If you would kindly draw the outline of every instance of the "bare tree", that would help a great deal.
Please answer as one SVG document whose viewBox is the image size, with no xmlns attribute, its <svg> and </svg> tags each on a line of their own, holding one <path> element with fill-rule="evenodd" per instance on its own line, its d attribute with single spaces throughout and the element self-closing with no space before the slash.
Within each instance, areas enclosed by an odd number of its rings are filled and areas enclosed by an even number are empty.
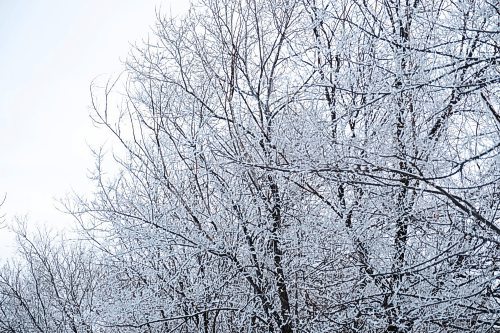
<svg viewBox="0 0 500 333">
<path fill-rule="evenodd" d="M 79 283 L 75 288 L 89 300 L 83 308 L 71 301 L 71 288 L 61 284 L 72 270 L 60 275 L 57 267 L 69 267 L 59 255 L 22 241 L 27 268 L 16 266 L 2 272 L 4 309 L 12 309 L 41 331 L 99 328 L 102 332 L 485 332 L 498 330 L 500 310 L 499 274 L 500 240 L 499 211 L 500 200 L 499 5 L 493 1 L 405 0 L 282 0 L 199 0 L 181 21 L 159 15 L 155 37 L 132 51 L 125 76 L 91 91 L 95 123 L 107 129 L 118 143 L 112 161 L 118 171 L 108 176 L 105 157 L 98 152 L 95 175 L 96 194 L 69 207 L 90 241 L 100 250 L 99 263 L 107 272 L 99 276 L 95 261 L 78 251 Z M 120 107 L 112 108 L 113 92 L 118 90 L 124 81 Z M 43 282 L 52 293 L 42 297 L 36 288 Z M 5 329 L 16 332 L 16 321 L 3 321 Z M 27 296 L 16 296 L 14 290 L 30 290 Z"/>
<path fill-rule="evenodd" d="M 96 332 L 92 325 L 94 321 L 94 293 L 102 276 L 97 266 L 98 258 L 92 256 L 93 252 L 81 244 L 70 244 L 45 232 L 39 232 L 34 235 L 28 234 L 26 222 L 20 222 L 16 231 L 18 246 L 18 257 L 12 259 L 0 269 L 0 331 L 13 333 L 32 332 L 62 332 L 87 333 Z"/>
</svg>

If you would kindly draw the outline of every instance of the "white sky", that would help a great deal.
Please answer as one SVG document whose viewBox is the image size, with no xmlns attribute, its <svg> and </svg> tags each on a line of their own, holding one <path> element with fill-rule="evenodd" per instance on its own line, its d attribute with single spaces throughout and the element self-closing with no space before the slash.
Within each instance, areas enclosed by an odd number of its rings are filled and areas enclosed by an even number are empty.
<svg viewBox="0 0 500 333">
<path fill-rule="evenodd" d="M 89 85 L 96 76 L 117 74 L 123 69 L 122 62 L 128 54 L 130 43 L 146 38 L 155 22 L 155 7 L 176 15 L 188 7 L 189 0 L 0 0 L 0 200 L 6 192 L 8 198 L 0 211 L 0 215 L 4 214 L 7 222 L 11 222 L 14 216 L 28 215 L 30 224 L 46 223 L 50 225 L 73 223 L 71 218 L 57 211 L 55 199 L 62 198 L 73 189 L 77 192 L 88 192 L 90 187 L 86 177 L 93 164 L 88 144 L 95 145 L 104 140 L 103 134 L 94 129 L 89 118 Z M 3 228 L 0 232 L 0 256 L 5 256 L 9 235 Z"/>
</svg>

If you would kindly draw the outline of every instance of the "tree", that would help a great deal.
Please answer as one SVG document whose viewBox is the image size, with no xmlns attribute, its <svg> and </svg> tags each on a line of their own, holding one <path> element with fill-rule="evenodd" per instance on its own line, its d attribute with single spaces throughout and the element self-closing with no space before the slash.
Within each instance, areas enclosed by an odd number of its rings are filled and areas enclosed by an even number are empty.
<svg viewBox="0 0 500 333">
<path fill-rule="evenodd" d="M 98 259 L 92 256 L 93 251 L 82 244 L 72 244 L 67 240 L 63 240 L 41 231 L 32 236 L 28 231 L 26 222 L 19 222 L 16 232 L 18 247 L 18 257 L 5 264 L 0 271 L 0 332 L 13 333 L 35 332 L 46 333 L 62 332 L 85 333 L 98 332 L 93 325 L 96 314 L 94 310 L 95 292 L 103 275 L 98 267 Z"/>
<path fill-rule="evenodd" d="M 489 1 L 377 0 L 322 1 L 306 0 L 200 0 L 181 21 L 159 16 L 155 38 L 134 49 L 127 64 L 122 105 L 114 109 L 109 105 L 120 79 L 92 91 L 94 121 L 114 135 L 120 147 L 112 157 L 119 175 L 107 176 L 104 157 L 97 153 L 95 198 L 81 199 L 68 209 L 78 218 L 84 232 L 102 254 L 107 273 L 96 290 L 93 326 L 114 332 L 404 332 L 495 331 L 500 311 L 499 274 L 500 137 L 498 4 Z"/>
</svg>

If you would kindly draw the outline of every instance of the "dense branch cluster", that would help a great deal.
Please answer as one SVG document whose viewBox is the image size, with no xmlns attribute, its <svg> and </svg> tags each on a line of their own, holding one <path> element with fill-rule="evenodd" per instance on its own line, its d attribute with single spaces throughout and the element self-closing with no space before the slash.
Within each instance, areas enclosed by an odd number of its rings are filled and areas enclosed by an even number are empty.
<svg viewBox="0 0 500 333">
<path fill-rule="evenodd" d="M 500 329 L 500 70 L 500 7 L 495 0 L 199 0 L 181 21 L 159 16 L 155 38 L 133 50 L 128 62 L 122 107 L 113 110 L 108 100 L 115 84 L 93 92 L 94 120 L 118 140 L 121 150 L 113 158 L 119 174 L 109 178 L 99 156 L 94 180 L 98 188 L 93 198 L 77 200 L 71 208 L 93 250 L 80 244 L 73 249 L 55 247 L 20 232 L 23 260 L 0 271 L 0 332 L 491 332 Z"/>
</svg>

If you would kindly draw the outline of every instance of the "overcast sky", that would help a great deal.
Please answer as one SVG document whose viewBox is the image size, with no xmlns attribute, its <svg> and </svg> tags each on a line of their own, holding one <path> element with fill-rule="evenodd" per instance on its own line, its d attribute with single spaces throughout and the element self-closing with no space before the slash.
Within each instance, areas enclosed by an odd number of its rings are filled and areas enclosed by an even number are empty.
<svg viewBox="0 0 500 333">
<path fill-rule="evenodd" d="M 90 189 L 87 179 L 88 170 L 94 165 L 87 144 L 95 145 L 104 139 L 102 133 L 94 129 L 89 118 L 89 85 L 95 77 L 117 74 L 123 69 L 122 62 L 126 57 L 131 43 L 146 38 L 155 22 L 155 8 L 178 14 L 187 8 L 189 0 L 0 0 L 0 195 L 7 194 L 7 199 L 0 211 L 8 222 L 12 221 L 14 216 L 28 216 L 31 224 L 47 223 L 51 225 L 71 223 L 71 219 L 55 210 L 57 203 L 54 199 L 61 198 L 71 191 L 86 192 Z M 5 248 L 7 232 L 0 229 L 0 249 Z"/>
</svg>

